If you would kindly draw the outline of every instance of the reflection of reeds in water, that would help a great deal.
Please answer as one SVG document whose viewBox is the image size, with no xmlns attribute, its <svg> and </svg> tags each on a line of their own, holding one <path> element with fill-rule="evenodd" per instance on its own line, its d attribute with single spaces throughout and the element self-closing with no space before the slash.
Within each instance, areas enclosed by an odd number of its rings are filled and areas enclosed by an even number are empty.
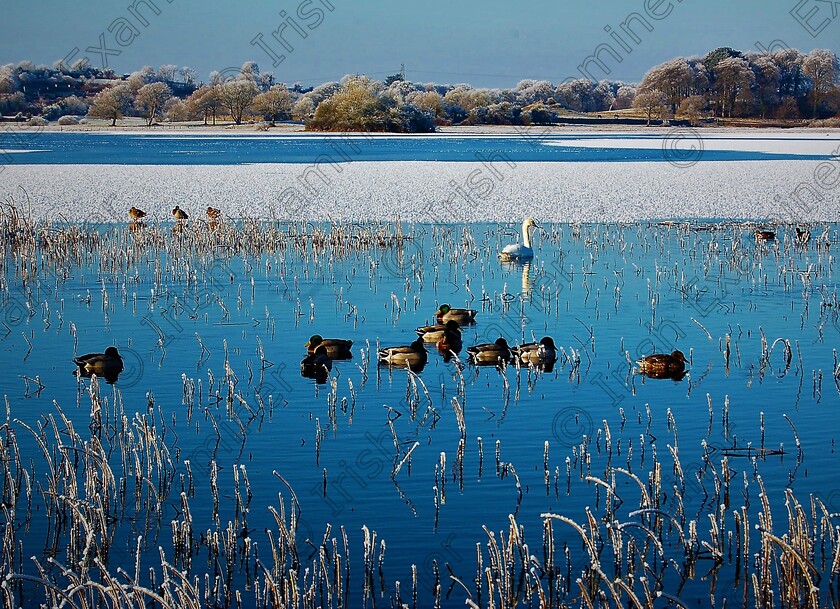
<svg viewBox="0 0 840 609">
<path fill-rule="evenodd" d="M 0 430 L 0 519 L 3 525 L 0 553 L 0 593 L 4 606 L 44 604 L 71 607 L 352 607 L 358 604 L 421 607 L 461 589 L 470 607 L 656 607 L 683 603 L 677 599 L 686 585 L 708 582 L 710 603 L 741 607 L 800 607 L 839 606 L 840 540 L 835 514 L 816 496 L 801 503 L 789 488 L 782 497 L 769 497 L 757 469 L 761 461 L 784 452 L 765 446 L 765 416 L 760 414 L 760 447 L 736 445 L 726 399 L 719 420 L 726 447 L 705 446 L 699 463 L 683 464 L 675 415 L 667 412 L 668 447 L 661 451 L 651 439 L 652 410 L 646 406 L 647 427 L 634 445 L 604 422 L 566 455 L 544 442 L 542 470 L 546 492 L 559 499 L 582 486 L 591 496 L 584 514 L 544 513 L 537 523 L 512 514 L 501 531 L 485 524 L 486 538 L 476 546 L 474 577 L 464 576 L 471 566 L 433 563 L 433 582 L 423 582 L 415 564 L 406 569 L 403 585 L 389 585 L 384 574 L 386 542 L 365 526 L 358 553 L 349 548 L 359 537 L 328 525 L 317 539 L 300 539 L 301 506 L 289 485 L 268 508 L 274 528 L 256 532 L 249 527 L 253 495 L 245 466 L 222 469 L 212 456 L 203 463 L 182 460 L 160 407 L 150 392 L 148 410 L 137 414 L 124 407 L 119 389 L 102 396 L 98 379 L 89 384 L 90 426 L 80 431 L 58 406 L 32 426 L 7 417 Z M 192 285 L 229 276 L 209 272 L 219 251 L 230 257 L 285 252 L 313 261 L 401 250 L 410 241 L 386 224 L 324 228 L 224 221 L 211 232 L 198 223 L 173 240 L 167 229 L 150 224 L 142 232 L 86 225 L 35 224 L 17 205 L 7 204 L 0 214 L 0 231 L 9 255 L 0 260 L 24 285 L 49 272 L 60 282 L 74 265 L 97 262 L 102 272 L 130 276 L 151 257 L 156 289 L 168 278 Z M 244 446 L 248 427 L 273 407 L 258 392 L 249 404 L 224 342 L 224 371 L 203 379 L 181 378 L 188 422 L 197 411 L 205 416 L 202 432 L 219 448 L 225 423 L 232 424 Z M 449 469 L 442 450 L 435 463 L 433 504 L 440 519 L 446 517 L 446 478 L 455 473 L 450 495 L 464 489 L 471 440 L 466 422 L 467 388 L 458 367 L 456 395 L 450 399 L 458 445 Z M 785 339 L 768 340 L 762 331 L 758 375 L 804 373 L 801 352 Z M 432 430 L 439 421 L 451 424 L 418 375 L 408 372 L 405 391 L 410 419 Z M 706 268 L 737 268 L 744 243 L 734 241 L 731 250 L 696 249 Z M 652 317 L 660 288 L 670 282 L 690 301 L 699 289 L 664 266 L 652 276 Z M 513 464 L 502 459 L 501 440 L 495 440 L 495 475 L 518 493 L 517 510 L 526 491 Z M 340 411 L 352 417 L 356 389 L 350 384 L 351 400 L 338 402 L 338 378 L 331 378 L 327 398 L 329 426 L 335 431 Z M 431 471 L 411 473 L 411 456 L 419 442 L 406 449 L 392 423 L 396 451 L 391 476 L 433 476 Z M 405 271 L 411 282 L 422 262 L 403 252 L 384 262 Z M 725 343 L 725 365 L 740 366 L 739 332 L 730 330 Z M 24 535 L 38 518 L 47 532 L 40 553 Z M 837 313 L 837 298 L 821 292 L 821 324 Z M 559 356 L 579 376 L 581 352 L 571 347 Z M 327 430 L 314 418 L 316 462 Z M 372 347 L 368 344 L 357 364 L 365 383 Z M 742 271 L 759 286 L 767 277 L 756 264 Z M 568 279 L 586 282 L 595 264 L 589 261 Z M 23 435 L 37 447 L 37 456 L 22 455 L 18 442 Z M 259 344 L 259 384 L 271 365 Z M 446 251 L 445 229 L 434 235 L 436 255 Z M 394 299 L 395 313 L 417 305 L 405 297 Z M 803 446 L 790 419 L 798 466 Z M 196 522 L 196 506 L 207 506 L 209 522 Z M 484 446 L 477 437 L 479 479 L 483 474 Z M 119 539 L 128 522 L 138 527 L 130 540 Z M 202 363 L 211 352 L 196 333 Z M 468 248 L 452 249 L 454 260 L 466 260 Z M 230 312 L 221 300 L 213 305 L 224 320 Z M 314 308 L 301 305 L 300 316 L 315 317 Z M 749 504 L 759 488 L 759 513 Z M 824 237 L 810 242 L 816 250 L 828 240 Z M 814 396 L 823 390 L 815 372 Z M 690 248 L 691 233 L 677 235 Z M 704 503 L 694 516 L 690 511 L 699 499 Z M 559 309 L 555 294 L 545 304 Z M 325 468 L 324 494 L 331 493 Z M 169 266 L 157 262 L 164 252 Z M 286 264 L 280 255 L 270 263 Z"/>
</svg>

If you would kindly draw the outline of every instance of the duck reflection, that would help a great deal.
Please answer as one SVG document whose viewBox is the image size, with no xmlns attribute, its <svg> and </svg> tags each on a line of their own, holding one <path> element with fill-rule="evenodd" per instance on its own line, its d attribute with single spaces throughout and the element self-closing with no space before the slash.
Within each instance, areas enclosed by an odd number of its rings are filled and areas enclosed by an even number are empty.
<svg viewBox="0 0 840 609">
<path fill-rule="evenodd" d="M 314 379 L 317 384 L 325 384 L 332 367 L 332 361 L 328 354 L 327 348 L 323 345 L 319 345 L 301 361 L 301 377 Z"/>
</svg>

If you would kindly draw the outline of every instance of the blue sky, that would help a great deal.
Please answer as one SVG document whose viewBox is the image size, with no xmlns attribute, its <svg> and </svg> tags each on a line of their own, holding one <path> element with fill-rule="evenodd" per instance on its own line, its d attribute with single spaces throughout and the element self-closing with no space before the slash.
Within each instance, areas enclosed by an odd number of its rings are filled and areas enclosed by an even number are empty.
<svg viewBox="0 0 840 609">
<path fill-rule="evenodd" d="M 224 0 L 141 0 L 61 2 L 57 0 L 7 0 L 3 9 L 4 36 L 0 37 L 0 64 L 27 59 L 48 65 L 78 49 L 75 59 L 87 56 L 93 65 L 102 67 L 105 61 L 118 72 L 129 72 L 146 65 L 172 64 L 192 66 L 204 81 L 211 70 L 237 67 L 247 60 L 256 60 L 263 71 L 273 71 L 280 81 L 316 84 L 354 72 L 381 78 L 396 72 L 404 62 L 408 78 L 415 81 L 508 87 L 524 78 L 547 79 L 556 84 L 581 74 L 580 66 L 598 49 L 607 73 L 596 64 L 587 64 L 593 77 L 638 82 L 649 67 L 675 56 L 701 54 L 722 45 L 746 51 L 773 43 L 808 51 L 814 48 L 835 48 L 840 32 L 840 0 L 533 0 L 519 3 L 508 0 L 426 0 L 417 3 L 400 0 Z M 273 35 L 287 19 L 278 41 Z M 612 38 L 606 27 L 622 40 Z"/>
</svg>

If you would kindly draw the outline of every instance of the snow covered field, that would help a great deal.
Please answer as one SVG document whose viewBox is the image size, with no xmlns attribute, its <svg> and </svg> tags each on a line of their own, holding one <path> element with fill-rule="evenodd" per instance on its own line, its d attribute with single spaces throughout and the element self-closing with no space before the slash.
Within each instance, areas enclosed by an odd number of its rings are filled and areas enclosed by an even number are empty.
<svg viewBox="0 0 840 609">
<path fill-rule="evenodd" d="M 227 218 L 329 219 L 341 221 L 389 218 L 397 214 L 407 221 L 463 222 L 468 221 L 515 221 L 529 215 L 541 221 L 629 221 L 649 219 L 719 218 L 807 221 L 840 221 L 840 161 L 693 161 L 690 151 L 675 164 L 664 162 L 515 162 L 513 166 L 497 162 L 491 167 L 479 163 L 449 162 L 367 162 L 323 163 L 319 166 L 295 164 L 263 164 L 223 166 L 32 165 L 14 163 L 5 166 L 0 174 L 0 196 L 21 199 L 21 187 L 28 194 L 34 218 L 127 221 L 127 211 L 132 205 L 146 210 L 150 220 L 171 220 L 170 210 L 177 204 L 198 219 L 208 205 L 220 208 Z M 750 150 L 829 155 L 839 144 L 837 132 L 815 131 L 803 133 L 747 132 L 749 136 L 715 133 L 703 139 L 703 147 L 710 150 Z M 617 147 L 629 145 L 627 141 L 607 134 L 588 145 Z M 663 139 L 651 139 L 647 145 L 663 147 Z M 692 146 L 691 137 L 672 147 Z M 568 144 L 581 146 L 580 139 Z"/>
</svg>

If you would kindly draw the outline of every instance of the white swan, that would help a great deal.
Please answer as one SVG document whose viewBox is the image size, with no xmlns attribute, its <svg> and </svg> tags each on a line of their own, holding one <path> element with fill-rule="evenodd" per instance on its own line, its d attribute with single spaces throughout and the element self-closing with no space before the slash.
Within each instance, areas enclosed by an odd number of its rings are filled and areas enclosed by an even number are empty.
<svg viewBox="0 0 840 609">
<path fill-rule="evenodd" d="M 522 234 L 523 242 L 521 243 L 506 245 L 498 255 L 501 261 L 505 262 L 529 260 L 533 258 L 534 254 L 531 246 L 530 231 L 531 228 L 541 228 L 531 217 L 524 220 L 522 227 Z"/>
</svg>

